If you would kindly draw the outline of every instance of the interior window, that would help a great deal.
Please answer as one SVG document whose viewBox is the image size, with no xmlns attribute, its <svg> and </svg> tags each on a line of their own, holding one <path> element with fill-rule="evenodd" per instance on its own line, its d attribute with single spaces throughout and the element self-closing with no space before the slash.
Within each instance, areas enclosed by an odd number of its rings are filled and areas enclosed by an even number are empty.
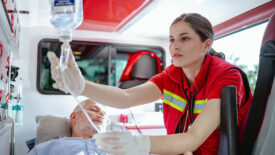
<svg viewBox="0 0 275 155">
<path fill-rule="evenodd" d="M 108 47 L 106 46 L 98 46 L 100 47 L 96 50 L 98 51 L 93 51 L 93 56 L 82 56 L 82 59 L 77 59 L 77 64 L 82 74 L 86 80 L 92 81 L 97 83 L 106 84 L 107 86 L 108 82 Z"/>
<path fill-rule="evenodd" d="M 243 30 L 221 38 L 214 41 L 213 47 L 216 51 L 221 52 L 223 52 L 227 61 L 241 68 L 247 75 L 250 85 L 252 92 L 254 91 L 256 83 L 258 68 L 259 60 L 259 56 L 261 44 L 264 33 L 264 31 L 267 25 L 267 22 L 265 22 L 260 24 L 256 24 L 256 25 Z"/>
<path fill-rule="evenodd" d="M 158 47 L 145 46 L 127 45 L 112 44 L 91 42 L 71 41 L 71 47 L 76 60 L 76 62 L 79 67 L 81 72 L 85 79 L 91 81 L 102 84 L 115 86 L 119 86 L 119 80 L 123 72 L 128 60 L 129 53 L 131 53 L 142 50 L 148 50 L 153 52 L 157 54 L 160 58 L 162 62 L 162 67 L 165 68 L 164 51 L 162 48 Z M 44 39 L 39 42 L 38 51 L 38 61 L 37 88 L 40 93 L 47 94 L 64 94 L 64 93 L 52 87 L 54 80 L 52 80 L 50 72 L 50 65 L 49 61 L 47 57 L 47 52 L 51 51 L 55 52 L 58 57 L 60 56 L 60 48 L 61 44 L 58 40 L 54 39 Z"/>
<path fill-rule="evenodd" d="M 118 86 L 120 78 L 123 72 L 125 67 L 126 67 L 127 61 L 127 59 L 113 59 L 111 62 L 111 85 L 114 86 Z"/>
</svg>

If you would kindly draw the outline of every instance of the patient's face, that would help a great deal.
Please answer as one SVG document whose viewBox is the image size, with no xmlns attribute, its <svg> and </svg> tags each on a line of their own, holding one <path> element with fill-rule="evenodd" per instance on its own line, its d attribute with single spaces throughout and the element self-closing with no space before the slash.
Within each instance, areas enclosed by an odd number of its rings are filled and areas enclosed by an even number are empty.
<svg viewBox="0 0 275 155">
<path fill-rule="evenodd" d="M 95 125 L 101 130 L 105 127 L 105 124 L 103 123 L 107 122 L 103 119 L 107 118 L 104 116 L 106 115 L 101 106 L 95 103 L 90 101 L 87 101 L 83 104 L 82 104 L 87 113 Z M 94 134 L 96 132 L 86 117 L 84 113 L 81 109 L 79 106 L 75 113 L 75 124 L 79 130 L 83 131 L 82 132 Z"/>
</svg>

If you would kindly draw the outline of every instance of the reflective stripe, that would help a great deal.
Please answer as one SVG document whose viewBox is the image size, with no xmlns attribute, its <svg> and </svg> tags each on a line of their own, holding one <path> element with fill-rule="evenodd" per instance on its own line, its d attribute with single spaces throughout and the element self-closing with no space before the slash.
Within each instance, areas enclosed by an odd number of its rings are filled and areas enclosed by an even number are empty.
<svg viewBox="0 0 275 155">
<path fill-rule="evenodd" d="M 208 99 L 204 99 L 206 100 L 195 100 L 195 104 L 203 104 L 207 103 Z"/>
<path fill-rule="evenodd" d="M 164 92 L 163 97 L 163 102 L 180 111 L 183 112 L 187 102 L 186 101 L 186 100 L 182 98 L 175 94 L 164 89 L 163 92 Z"/>
<path fill-rule="evenodd" d="M 194 113 L 195 114 L 199 114 L 201 112 L 208 100 L 209 99 L 204 99 L 206 100 L 195 100 Z"/>
<path fill-rule="evenodd" d="M 185 107 L 187 103 L 187 101 L 183 98 L 171 92 L 164 89 L 163 90 L 163 102 L 180 111 L 183 112 Z M 201 112 L 208 100 L 209 99 L 204 99 L 206 100 L 195 100 L 194 110 L 194 114 L 199 114 Z"/>
</svg>

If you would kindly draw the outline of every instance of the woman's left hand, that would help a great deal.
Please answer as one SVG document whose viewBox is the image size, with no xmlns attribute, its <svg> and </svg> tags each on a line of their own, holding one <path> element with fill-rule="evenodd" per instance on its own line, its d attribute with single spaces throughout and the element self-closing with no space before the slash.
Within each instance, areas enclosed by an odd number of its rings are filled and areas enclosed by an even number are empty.
<svg viewBox="0 0 275 155">
<path fill-rule="evenodd" d="M 109 132 L 97 134 L 96 134 L 92 137 L 95 138 L 96 142 L 95 142 L 99 149 L 108 153 L 120 155 L 142 155 L 149 154 L 150 148 L 150 138 L 149 136 L 141 135 L 134 135 L 130 132 L 129 131 L 126 131 L 122 132 Z"/>
</svg>

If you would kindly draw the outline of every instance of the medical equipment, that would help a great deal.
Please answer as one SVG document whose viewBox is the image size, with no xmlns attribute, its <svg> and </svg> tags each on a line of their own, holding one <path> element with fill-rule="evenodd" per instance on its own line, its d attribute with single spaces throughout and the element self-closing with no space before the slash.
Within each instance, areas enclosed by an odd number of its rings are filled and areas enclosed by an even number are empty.
<svg viewBox="0 0 275 155">
<path fill-rule="evenodd" d="M 86 111 L 81 104 L 81 103 L 77 98 L 77 94 L 74 93 L 69 87 L 66 79 L 64 73 L 65 72 L 67 71 L 70 72 L 68 69 L 69 54 L 71 51 L 71 47 L 70 49 L 69 43 L 68 41 L 64 41 L 63 45 L 61 47 L 61 53 L 59 62 L 62 78 L 64 84 L 65 90 L 69 92 L 74 98 L 85 115 L 92 126 L 96 131 L 97 133 L 101 133 L 102 132 L 98 129 L 89 116 Z M 76 80 L 75 78 L 73 82 Z"/>
<path fill-rule="evenodd" d="M 101 133 L 101 132 L 96 126 L 90 118 L 86 111 L 81 104 L 81 103 L 77 98 L 77 94 L 74 93 L 68 86 L 68 84 L 63 73 L 67 71 L 70 72 L 68 69 L 69 54 L 71 51 L 71 47 L 70 49 L 69 43 L 68 41 L 64 41 L 63 45 L 61 47 L 60 64 L 59 63 L 60 67 L 62 78 L 64 84 L 65 90 L 69 92 L 74 98 L 77 102 L 79 106 L 84 113 L 88 120 L 92 126 L 96 131 L 97 133 Z M 75 78 L 74 81 L 76 80 Z M 64 54 L 65 53 L 67 54 Z"/>
<path fill-rule="evenodd" d="M 19 78 L 17 82 L 17 91 L 15 95 L 14 93 L 15 97 L 14 95 L 12 99 L 13 106 L 12 104 L 12 110 L 11 115 L 15 122 L 15 125 L 22 125 L 23 121 L 23 106 L 22 101 L 23 97 L 22 92 L 23 94 L 22 87 L 22 78 Z"/>
<path fill-rule="evenodd" d="M 51 8 L 51 17 L 50 21 L 51 23 L 55 28 L 58 32 L 59 36 L 59 41 L 63 42 L 62 46 L 61 47 L 60 65 L 61 69 L 67 66 L 68 65 L 68 61 L 69 53 L 71 49 L 70 48 L 69 42 L 72 41 L 72 31 L 75 29 L 82 23 L 83 19 L 83 4 L 82 0 L 50 0 Z"/>
<path fill-rule="evenodd" d="M 64 43 L 61 45 L 60 66 L 62 77 L 63 83 L 66 90 L 67 91 L 72 95 L 77 102 L 79 106 L 84 113 L 90 123 L 97 133 L 101 133 L 101 132 L 96 126 L 88 115 L 86 111 L 81 104 L 81 103 L 77 98 L 78 95 L 69 88 L 66 80 L 64 74 L 65 71 L 71 72 L 67 69 L 68 67 L 69 55 L 71 51 L 71 48 L 69 43 L 72 39 L 72 30 L 73 30 L 79 26 L 82 22 L 83 18 L 83 9 L 82 0 L 51 0 L 51 13 L 52 17 L 50 21 L 53 26 L 58 30 L 59 36 L 59 40 Z M 75 78 L 74 81 L 76 80 Z"/>
<path fill-rule="evenodd" d="M 52 17 L 50 21 L 53 26 L 58 30 L 59 36 L 59 40 L 63 42 L 66 40 L 70 42 L 72 39 L 72 30 L 76 29 L 82 22 L 83 18 L 83 4 L 82 0 L 51 0 L 51 13 Z"/>
<path fill-rule="evenodd" d="M 97 133 L 101 133 L 101 132 L 96 126 L 91 119 L 84 108 L 81 104 L 81 102 L 77 99 L 77 95 L 72 91 L 71 90 L 68 86 L 67 82 L 65 78 L 64 73 L 66 70 L 69 71 L 68 68 L 69 54 L 71 49 L 69 45 L 69 43 L 66 39 L 61 47 L 60 64 L 61 73 L 63 82 L 64 84 L 65 90 L 67 90 L 74 98 L 77 102 L 79 106 L 84 113 L 86 117 L 92 126 L 96 131 Z"/>
</svg>

